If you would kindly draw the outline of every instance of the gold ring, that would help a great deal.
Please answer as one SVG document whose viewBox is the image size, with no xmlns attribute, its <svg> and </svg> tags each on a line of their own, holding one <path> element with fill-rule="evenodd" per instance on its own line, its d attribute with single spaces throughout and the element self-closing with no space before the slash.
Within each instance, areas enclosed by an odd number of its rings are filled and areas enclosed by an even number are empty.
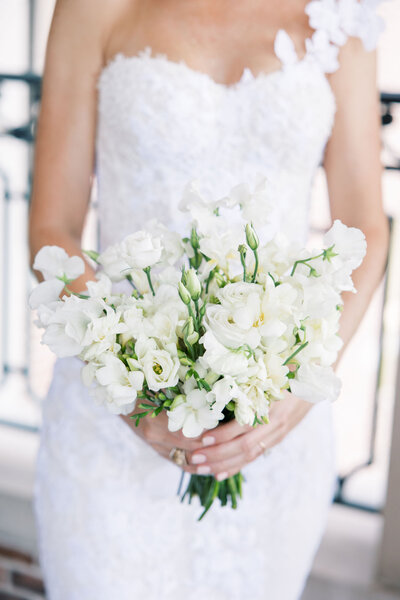
<svg viewBox="0 0 400 600">
<path fill-rule="evenodd" d="M 169 453 L 169 457 L 175 464 L 179 466 L 183 466 L 188 464 L 185 452 L 182 448 L 173 447 Z"/>
<path fill-rule="evenodd" d="M 260 443 L 259 441 L 259 445 L 262 449 L 264 453 L 266 451 L 266 447 L 265 443 L 261 441 Z"/>
</svg>

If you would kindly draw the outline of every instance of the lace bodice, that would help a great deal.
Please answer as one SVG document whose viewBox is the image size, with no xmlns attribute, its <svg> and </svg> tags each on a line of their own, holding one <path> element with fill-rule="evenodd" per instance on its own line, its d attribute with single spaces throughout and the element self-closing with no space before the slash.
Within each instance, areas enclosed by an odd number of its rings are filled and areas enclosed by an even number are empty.
<svg viewBox="0 0 400 600">
<path fill-rule="evenodd" d="M 99 113 L 97 147 L 97 167 L 101 229 L 101 243 L 103 247 L 142 226 L 148 219 L 156 217 L 168 225 L 182 230 L 183 218 L 177 208 L 185 184 L 194 177 L 205 195 L 222 196 L 235 184 L 246 181 L 252 186 L 261 175 L 267 177 L 271 188 L 270 217 L 273 228 L 282 230 L 294 239 L 304 240 L 307 230 L 308 202 L 313 176 L 320 162 L 334 122 L 335 99 L 325 74 L 338 68 L 338 51 L 349 35 L 359 36 L 368 50 L 373 47 L 382 23 L 371 8 L 378 3 L 374 0 L 314 0 L 305 7 L 315 33 L 306 42 L 306 52 L 303 58 L 298 57 L 292 40 L 283 29 L 277 32 L 274 51 L 282 63 L 278 72 L 254 74 L 246 67 L 239 81 L 229 86 L 215 82 L 209 75 L 192 69 L 183 61 L 173 62 L 163 54 L 154 54 L 148 45 L 134 57 L 118 53 L 105 67 L 99 77 Z"/>
</svg>

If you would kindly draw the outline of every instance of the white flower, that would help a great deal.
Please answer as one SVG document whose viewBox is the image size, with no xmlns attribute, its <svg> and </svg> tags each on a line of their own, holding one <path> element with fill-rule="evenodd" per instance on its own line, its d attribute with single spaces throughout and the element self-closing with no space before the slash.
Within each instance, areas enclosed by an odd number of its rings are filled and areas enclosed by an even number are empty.
<svg viewBox="0 0 400 600">
<path fill-rule="evenodd" d="M 308 14 L 310 27 L 318 31 L 322 31 L 326 33 L 330 41 L 338 45 L 342 45 L 346 42 L 347 37 L 341 28 L 341 16 L 337 0 L 313 0 L 306 5 L 305 12 Z M 346 0 L 347 4 L 353 0 Z"/>
<path fill-rule="evenodd" d="M 103 366 L 96 370 L 95 376 L 100 385 L 106 387 L 107 392 L 107 396 L 102 395 L 101 397 L 106 400 L 106 404 L 108 409 L 115 413 L 120 413 L 129 408 L 127 412 L 131 412 L 134 408 L 137 395 L 137 391 L 141 390 L 143 386 L 144 376 L 142 372 L 137 370 L 133 371 L 129 371 L 121 360 L 110 353 L 106 353 L 102 357 Z"/>
<path fill-rule="evenodd" d="M 53 317 L 55 312 L 60 305 L 60 300 L 58 300 L 48 304 L 41 304 L 37 309 L 37 319 L 35 323 L 38 327 L 43 328 L 47 327 L 50 323 Z"/>
<path fill-rule="evenodd" d="M 99 264 L 101 264 L 105 273 L 111 280 L 116 282 L 121 281 L 126 277 L 129 272 L 129 266 L 122 255 L 122 249 L 120 244 L 116 244 L 111 246 L 110 246 L 103 252 L 99 255 L 98 260 Z"/>
<path fill-rule="evenodd" d="M 339 324 L 339 312 L 334 307 L 329 316 L 321 319 L 316 318 L 306 319 L 303 324 L 305 330 L 304 334 L 308 344 L 297 356 L 298 361 L 303 364 L 312 360 L 317 360 L 323 366 L 330 366 L 335 362 L 338 352 L 343 345 L 343 342 L 338 334 Z"/>
<path fill-rule="evenodd" d="M 123 311 L 123 321 L 126 326 L 126 330 L 121 336 L 121 341 L 124 345 L 132 338 L 136 339 L 145 334 L 143 310 L 140 306 L 136 305 Z"/>
<path fill-rule="evenodd" d="M 262 299 L 261 306 L 261 313 L 258 325 L 259 332 L 263 338 L 279 338 L 285 334 L 286 330 L 296 324 L 299 318 L 299 305 L 300 299 L 297 290 L 289 283 L 283 283 L 276 288 L 272 280 L 267 280 L 265 293 Z"/>
<path fill-rule="evenodd" d="M 283 394 L 283 390 L 287 387 L 287 375 L 289 371 L 288 367 L 284 365 L 282 357 L 268 352 L 263 355 L 263 360 L 266 370 L 266 377 L 264 381 L 264 390 L 266 391 L 275 398 L 281 398 Z"/>
<path fill-rule="evenodd" d="M 247 344 L 253 349 L 260 343 L 260 333 L 257 328 L 258 322 L 252 323 L 250 327 L 246 328 L 241 327 L 236 321 L 232 313 L 227 309 L 220 305 L 208 305 L 206 309 L 206 316 L 205 325 L 207 329 L 211 330 L 219 342 L 227 347 L 236 349 Z M 242 321 L 241 316 L 239 312 L 240 323 Z"/>
<path fill-rule="evenodd" d="M 84 300 L 71 296 L 58 303 L 52 315 L 47 315 L 47 327 L 43 336 L 42 342 L 48 345 L 53 352 L 59 357 L 73 356 L 79 354 L 82 350 L 84 345 L 83 342 L 89 323 L 102 312 L 103 308 L 95 301 Z"/>
<path fill-rule="evenodd" d="M 181 429 L 184 436 L 192 438 L 200 435 L 204 429 L 211 429 L 217 426 L 218 422 L 224 418 L 221 408 L 216 402 L 212 406 L 213 396 L 212 392 L 206 392 L 205 390 L 193 389 L 183 396 L 182 401 L 168 412 L 168 427 L 170 431 L 177 431 Z"/>
<path fill-rule="evenodd" d="M 65 250 L 57 246 L 43 246 L 37 254 L 34 261 L 33 268 L 41 272 L 45 280 L 53 279 L 60 277 L 64 277 L 69 280 L 73 280 L 82 275 L 85 269 L 84 261 L 78 256 L 69 257 Z"/>
<path fill-rule="evenodd" d="M 86 326 L 85 333 L 82 342 L 84 349 L 81 356 L 85 360 L 90 360 L 99 356 L 104 352 L 111 349 L 118 350 L 119 346 L 115 343 L 117 334 L 126 332 L 127 328 L 125 324 L 121 321 L 121 312 L 110 307 L 105 303 L 99 300 L 99 308 L 102 307 L 102 311 L 98 316 L 94 314 Z"/>
<path fill-rule="evenodd" d="M 203 233 L 209 232 L 209 223 L 215 222 L 215 217 L 214 212 L 217 206 L 215 202 L 212 202 L 204 198 L 199 189 L 199 181 L 196 179 L 191 179 L 186 185 L 183 191 L 182 197 L 178 208 L 183 212 L 189 212 L 194 225 Z"/>
<path fill-rule="evenodd" d="M 350 36 L 358 36 L 362 41 L 366 51 L 371 51 L 376 47 L 379 36 L 386 26 L 381 16 L 376 13 L 376 9 L 382 0 L 339 0 L 339 4 L 341 11 L 342 29 Z"/>
<path fill-rule="evenodd" d="M 174 387 L 178 382 L 178 371 L 180 366 L 180 362 L 176 354 L 176 347 L 173 343 L 169 346 L 169 350 L 159 349 L 154 339 L 140 337 L 135 344 L 135 351 L 138 358 L 138 362 L 143 370 L 148 387 L 153 391 L 158 391 L 163 388 Z"/>
<path fill-rule="evenodd" d="M 316 403 L 325 400 L 333 401 L 337 399 L 340 393 L 341 387 L 341 382 L 330 367 L 321 366 L 314 364 L 306 364 L 300 366 L 296 374 L 296 378 L 290 381 L 290 386 L 291 392 L 297 396 L 309 402 Z"/>
<path fill-rule="evenodd" d="M 229 229 L 224 231 L 219 231 L 217 227 L 207 235 L 203 235 L 200 239 L 199 243 L 201 252 L 211 260 L 209 268 L 214 267 L 217 265 L 226 273 L 231 277 L 236 275 L 241 272 L 240 255 L 237 249 L 239 244 L 243 242 L 243 231 L 241 228 L 229 227 Z M 213 219 L 219 219 L 223 224 L 222 217 L 213 217 Z"/>
<path fill-rule="evenodd" d="M 97 273 L 96 275 L 97 281 L 88 281 L 86 285 L 87 287 L 88 295 L 92 298 L 110 298 L 112 291 L 112 282 L 110 278 L 104 273 Z"/>
<path fill-rule="evenodd" d="M 234 322 L 243 329 L 250 329 L 260 317 L 260 311 L 261 307 L 260 298 L 264 288 L 254 283 L 240 282 L 236 282 L 228 284 L 220 290 L 217 296 L 220 301 L 222 306 L 229 311 Z"/>
<path fill-rule="evenodd" d="M 149 232 L 140 230 L 124 238 L 121 244 L 121 252 L 123 258 L 131 268 L 137 268 L 141 269 L 152 266 L 160 261 L 163 250 L 160 237 L 151 235 Z"/>
<path fill-rule="evenodd" d="M 205 352 L 203 356 L 199 358 L 200 364 L 207 368 L 211 369 L 217 373 L 223 375 L 229 375 L 239 377 L 247 373 L 249 366 L 249 360 L 244 352 L 233 352 L 219 342 L 211 331 L 207 331 L 199 340 L 204 346 Z"/>
<path fill-rule="evenodd" d="M 328 73 L 334 73 L 339 67 L 339 63 L 338 58 L 339 50 L 338 46 L 331 43 L 327 32 L 322 30 L 318 30 L 309 38 L 305 42 L 307 55 L 313 57 L 318 63 L 321 66 L 322 70 Z"/>
<path fill-rule="evenodd" d="M 43 305 L 47 306 L 48 305 L 58 301 L 60 293 L 64 288 L 64 283 L 57 279 L 51 279 L 40 283 L 34 288 L 29 297 L 29 305 L 31 309 L 36 309 Z"/>
<path fill-rule="evenodd" d="M 239 425 L 245 426 L 243 425 L 253 426 L 255 418 L 255 410 L 253 404 L 252 398 L 244 392 L 241 389 L 235 398 L 235 407 L 234 411 L 235 417 Z M 248 386 L 245 386 L 245 391 L 249 392 L 250 390 Z"/>
<path fill-rule="evenodd" d="M 333 251 L 339 255 L 339 260 L 343 262 L 349 271 L 356 269 L 361 263 L 366 253 L 367 246 L 365 236 L 360 229 L 344 225 L 340 220 L 336 219 L 332 226 L 323 238 L 323 243 L 326 248 L 334 245 Z"/>
<path fill-rule="evenodd" d="M 290 242 L 284 234 L 278 233 L 269 241 L 258 249 L 259 259 L 259 274 L 263 276 L 259 277 L 264 283 L 271 273 L 274 278 L 279 280 L 289 269 L 298 256 L 300 250 L 298 246 Z"/>
<path fill-rule="evenodd" d="M 160 238 L 162 247 L 160 262 L 172 266 L 176 264 L 181 257 L 184 251 L 184 249 L 181 237 L 177 232 L 170 231 L 166 226 L 155 219 L 151 219 L 146 225 L 146 230 L 151 234 Z"/>
</svg>

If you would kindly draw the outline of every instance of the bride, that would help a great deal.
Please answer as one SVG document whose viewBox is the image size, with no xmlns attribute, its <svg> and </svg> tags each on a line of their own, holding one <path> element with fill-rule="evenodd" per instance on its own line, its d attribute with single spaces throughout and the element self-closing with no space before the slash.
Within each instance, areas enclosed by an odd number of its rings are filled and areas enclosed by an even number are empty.
<svg viewBox="0 0 400 600">
<path fill-rule="evenodd" d="M 380 127 L 374 49 L 381 24 L 368 0 L 304 0 L 235 2 L 223 0 L 58 0 L 49 37 L 37 140 L 30 231 L 31 257 L 44 245 L 62 245 L 71 256 L 81 253 L 81 237 L 94 178 L 97 182 L 100 247 L 108 246 L 155 217 L 176 231 L 183 228 L 178 206 L 185 184 L 195 177 L 203 194 L 221 197 L 241 181 L 253 186 L 260 175 L 268 178 L 273 206 L 270 217 L 276 230 L 304 243 L 309 228 L 309 197 L 315 171 L 322 161 L 326 173 L 332 217 L 362 229 L 368 241 L 368 255 L 354 276 L 358 294 L 346 294 L 340 333 L 346 345 L 356 329 L 384 270 L 388 231 L 381 200 Z M 129 417 L 114 415 L 95 403 L 80 381 L 80 361 L 76 358 L 58 359 L 50 390 L 43 406 L 43 421 L 36 473 L 35 508 L 41 565 L 50 600 L 263 600 L 299 600 L 325 525 L 334 485 L 333 442 L 330 404 L 326 401 L 313 406 L 289 393 L 272 407 L 270 423 L 253 429 L 229 422 L 192 440 L 168 431 L 165 414 L 143 420 L 137 430 Z M 225 478 L 243 469 L 246 480 L 246 495 L 237 511 L 215 506 L 201 523 L 196 522 L 199 506 L 180 504 L 176 491 L 181 470 Z M 173 448 L 184 449 L 187 463 L 179 467 L 171 459 Z M 95 275 L 87 264 L 85 274 L 74 284 L 77 292 Z M 259 205 L 260 216 L 271 208 Z"/>
</svg>

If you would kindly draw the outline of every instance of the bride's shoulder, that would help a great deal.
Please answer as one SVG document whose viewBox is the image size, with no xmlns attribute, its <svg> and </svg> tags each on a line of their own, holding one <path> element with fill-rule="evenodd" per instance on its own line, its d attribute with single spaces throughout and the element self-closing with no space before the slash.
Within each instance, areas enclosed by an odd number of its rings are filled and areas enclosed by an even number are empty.
<svg viewBox="0 0 400 600">
<path fill-rule="evenodd" d="M 53 23 L 61 23 L 64 28 L 68 27 L 85 32 L 85 36 L 97 37 L 103 39 L 105 39 L 116 23 L 122 19 L 129 13 L 134 12 L 135 8 L 139 4 L 139 0 L 56 0 L 53 17 Z"/>
</svg>

